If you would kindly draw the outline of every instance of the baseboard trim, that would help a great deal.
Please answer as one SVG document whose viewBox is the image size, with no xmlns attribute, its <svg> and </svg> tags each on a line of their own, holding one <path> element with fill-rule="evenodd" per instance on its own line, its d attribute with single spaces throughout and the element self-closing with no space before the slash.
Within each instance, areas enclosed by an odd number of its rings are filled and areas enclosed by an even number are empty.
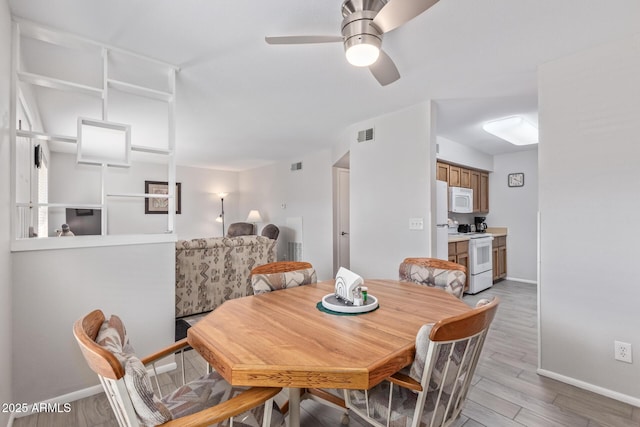
<svg viewBox="0 0 640 427">
<path fill-rule="evenodd" d="M 537 369 L 537 373 L 542 376 L 557 380 L 600 395 L 637 407 L 640 407 L 640 399 L 611 390 L 589 383 L 559 374 L 558 373 L 542 369 Z"/>
<path fill-rule="evenodd" d="M 57 404 L 61 404 L 68 403 L 88 397 L 104 392 L 103 387 L 99 384 L 97 385 L 85 388 L 36 403 Z M 173 362 L 160 366 L 156 369 L 158 374 L 169 372 L 177 369 L 177 362 Z M 30 415 L 30 413 L 11 413 L 7 427 L 12 427 L 14 419 Z M 154 375 L 152 370 L 148 372 L 152 376 Z"/>
<path fill-rule="evenodd" d="M 538 282 L 535 280 L 524 279 L 511 277 L 508 276 L 504 279 L 507 280 L 519 282 L 530 284 L 537 285 Z"/>
</svg>

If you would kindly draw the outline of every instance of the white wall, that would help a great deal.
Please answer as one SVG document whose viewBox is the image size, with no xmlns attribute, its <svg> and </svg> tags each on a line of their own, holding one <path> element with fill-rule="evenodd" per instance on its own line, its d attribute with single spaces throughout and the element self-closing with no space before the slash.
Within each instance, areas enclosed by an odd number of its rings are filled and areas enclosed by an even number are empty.
<svg viewBox="0 0 640 427">
<path fill-rule="evenodd" d="M 238 182 L 238 173 L 188 167 L 176 167 L 176 182 L 181 183 L 181 214 L 175 216 L 175 229 L 179 239 L 187 239 L 222 236 L 222 225 L 214 221 L 221 211 L 221 205 L 218 193 L 223 192 L 229 193 L 225 200 L 225 213 L 227 218 L 236 218 L 239 198 L 237 194 Z M 100 203 L 100 167 L 76 164 L 75 155 L 52 153 L 50 165 L 50 185 L 49 202 L 54 203 Z M 159 214 L 144 214 L 144 199 L 130 198 L 109 199 L 109 215 L 108 226 L 109 234 L 163 233 L 167 226 L 167 216 Z M 167 181 L 167 165 L 161 164 L 135 162 L 131 168 L 110 168 L 106 182 L 107 192 L 120 193 L 144 193 L 146 181 Z M 55 235 L 55 229 L 65 222 L 64 209 L 54 210 L 50 211 L 50 235 Z"/>
<path fill-rule="evenodd" d="M 124 321 L 136 352 L 143 356 L 174 342 L 175 285 L 174 272 L 175 247 L 173 243 L 60 250 L 20 252 L 13 253 L 14 282 L 13 299 L 14 349 L 13 372 L 13 399 L 17 402 L 38 402 L 98 384 L 97 376 L 91 372 L 83 358 L 72 333 L 73 322 L 93 309 L 100 308 L 108 315 L 117 313 Z"/>
<path fill-rule="evenodd" d="M 440 136 L 438 136 L 437 139 L 438 148 L 437 157 L 440 160 L 490 172 L 494 170 L 494 163 L 493 156 L 483 152 L 474 149 L 470 147 Z"/>
<path fill-rule="evenodd" d="M 539 156 L 540 230 L 541 248 L 540 271 L 540 365 L 542 372 L 640 406 L 640 336 L 637 328 L 640 323 L 638 272 L 638 245 L 640 229 L 634 226 L 640 207 L 638 162 L 640 158 L 640 37 L 636 36 L 540 66 L 539 80 L 540 134 Z M 614 361 L 614 339 L 630 343 L 634 346 L 633 365 Z"/>
<path fill-rule="evenodd" d="M 11 26 L 9 9 L 7 0 L 0 0 L 0 58 L 0 226 L 0 342 L 3 343 L 3 348 L 0 352 L 0 403 L 6 403 L 14 401 L 12 397 L 11 364 L 13 351 L 12 340 L 12 307 L 11 303 L 12 283 L 12 275 L 10 249 L 10 170 L 9 106 L 10 94 L 10 78 Z M 0 412 L 0 425 L 6 425 L 9 414 Z"/>
<path fill-rule="evenodd" d="M 278 242 L 278 259 L 284 259 L 286 248 L 285 236 L 288 218 L 302 217 L 303 231 L 303 258 L 315 267 L 319 280 L 326 280 L 333 277 L 332 252 L 332 151 L 327 149 L 296 158 L 240 173 L 239 183 L 240 203 L 237 217 L 228 219 L 227 223 L 245 221 L 249 210 L 256 209 L 260 211 L 264 222 L 257 224 L 260 231 L 268 222 L 276 225 L 282 230 Z M 303 165 L 303 169 L 298 171 L 290 171 L 291 163 L 300 161 Z M 283 203 L 286 207 L 282 208 Z"/>
<path fill-rule="evenodd" d="M 490 212 L 487 216 L 487 225 L 508 228 L 507 245 L 507 277 L 514 280 L 537 281 L 537 223 L 538 201 L 538 149 L 531 150 L 494 156 L 494 171 L 490 175 L 489 186 L 490 204 Z M 525 185 L 521 187 L 507 187 L 508 173 L 523 172 L 525 176 Z"/>
<path fill-rule="evenodd" d="M 430 229 L 432 185 L 435 185 L 435 147 L 430 144 L 432 103 L 424 103 L 407 109 L 371 119 L 349 127 L 343 137 L 351 141 L 350 154 L 351 186 L 350 190 L 351 270 L 367 278 L 386 278 L 397 279 L 399 265 L 405 257 L 429 256 L 431 252 L 431 234 Z M 374 126 L 375 140 L 363 143 L 356 142 L 357 131 Z M 424 218 L 424 230 L 409 230 L 409 218 Z"/>
</svg>

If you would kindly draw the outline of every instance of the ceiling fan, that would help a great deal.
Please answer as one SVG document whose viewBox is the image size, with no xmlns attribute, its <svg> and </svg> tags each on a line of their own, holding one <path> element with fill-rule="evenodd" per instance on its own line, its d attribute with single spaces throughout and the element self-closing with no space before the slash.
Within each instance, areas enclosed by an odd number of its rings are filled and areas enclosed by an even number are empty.
<svg viewBox="0 0 640 427">
<path fill-rule="evenodd" d="M 291 36 L 265 37 L 266 42 L 273 45 L 282 44 L 306 44 L 343 42 L 348 62 L 358 67 L 368 67 L 372 74 L 381 85 L 385 86 L 399 79 L 400 75 L 393 61 L 381 48 L 382 39 L 384 34 L 402 25 L 421 14 L 435 4 L 439 0 L 345 0 L 342 6 L 343 21 L 341 27 L 342 36 Z"/>
</svg>

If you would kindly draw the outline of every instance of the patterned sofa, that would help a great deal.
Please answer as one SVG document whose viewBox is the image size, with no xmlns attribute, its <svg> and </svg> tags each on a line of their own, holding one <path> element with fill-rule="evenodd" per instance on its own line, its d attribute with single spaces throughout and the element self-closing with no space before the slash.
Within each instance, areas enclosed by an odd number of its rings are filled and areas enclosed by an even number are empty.
<svg viewBox="0 0 640 427">
<path fill-rule="evenodd" d="M 176 318 L 211 311 L 227 300 L 253 294 L 250 278 L 250 271 L 256 266 L 276 261 L 276 241 L 266 237 L 253 235 L 228 238 L 212 238 L 176 241 Z"/>
</svg>

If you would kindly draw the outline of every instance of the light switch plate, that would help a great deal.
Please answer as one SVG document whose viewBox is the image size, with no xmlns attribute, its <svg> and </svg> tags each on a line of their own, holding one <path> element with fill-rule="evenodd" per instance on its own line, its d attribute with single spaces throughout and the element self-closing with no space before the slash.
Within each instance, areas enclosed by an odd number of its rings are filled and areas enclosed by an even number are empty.
<svg viewBox="0 0 640 427">
<path fill-rule="evenodd" d="M 424 227 L 423 218 L 410 218 L 409 223 L 409 229 L 412 230 L 422 230 Z"/>
</svg>

